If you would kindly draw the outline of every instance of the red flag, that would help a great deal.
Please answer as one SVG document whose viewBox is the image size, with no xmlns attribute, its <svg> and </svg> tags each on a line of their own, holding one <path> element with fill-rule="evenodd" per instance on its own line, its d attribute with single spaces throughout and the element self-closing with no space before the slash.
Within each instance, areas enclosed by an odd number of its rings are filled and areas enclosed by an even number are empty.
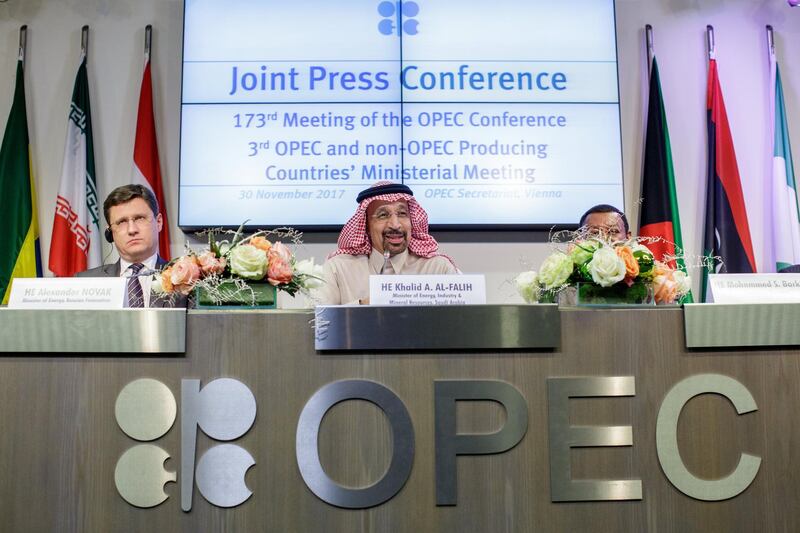
<svg viewBox="0 0 800 533">
<path fill-rule="evenodd" d="M 704 254 L 706 258 L 702 287 L 704 302 L 707 297 L 707 277 L 709 273 L 756 273 L 756 267 L 745 205 L 732 137 L 728 121 L 718 75 L 716 61 L 712 59 L 709 63 L 707 98 L 708 143 L 708 156 L 706 206 L 706 223 L 704 241 Z"/>
<path fill-rule="evenodd" d="M 163 228 L 159 235 L 159 255 L 166 260 L 171 260 L 170 249 L 169 226 L 165 200 L 163 190 L 154 120 L 150 59 L 146 57 L 140 93 L 133 159 L 134 164 L 133 173 L 133 182 L 149 187 L 154 193 L 157 199 L 163 219 Z"/>
</svg>

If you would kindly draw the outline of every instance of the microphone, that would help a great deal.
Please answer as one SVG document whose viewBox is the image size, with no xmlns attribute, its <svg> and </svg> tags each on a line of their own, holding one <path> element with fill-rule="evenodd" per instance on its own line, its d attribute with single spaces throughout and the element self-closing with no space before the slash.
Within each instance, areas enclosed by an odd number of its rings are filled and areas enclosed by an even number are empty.
<svg viewBox="0 0 800 533">
<path fill-rule="evenodd" d="M 149 276 L 161 274 L 161 270 L 142 268 L 136 275 L 136 277 Z"/>
<path fill-rule="evenodd" d="M 156 275 L 161 274 L 161 271 L 156 269 L 142 268 L 138 273 L 134 274 L 129 270 L 128 270 L 122 274 L 128 274 L 123 277 L 129 278 L 136 277 L 138 278 L 141 277 L 153 276 Z"/>
</svg>

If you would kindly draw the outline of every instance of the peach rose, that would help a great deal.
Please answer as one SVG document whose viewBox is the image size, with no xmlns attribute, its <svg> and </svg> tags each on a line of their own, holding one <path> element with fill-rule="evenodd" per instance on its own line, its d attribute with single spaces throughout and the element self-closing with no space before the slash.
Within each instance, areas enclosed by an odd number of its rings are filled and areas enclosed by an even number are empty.
<svg viewBox="0 0 800 533">
<path fill-rule="evenodd" d="M 655 261 L 653 268 L 653 277 L 662 276 L 667 276 L 671 278 L 673 270 L 664 263 L 660 261 Z"/>
<path fill-rule="evenodd" d="M 262 236 L 255 236 L 250 239 L 249 244 L 265 252 L 269 252 L 272 247 L 273 246 L 271 242 Z"/>
<path fill-rule="evenodd" d="M 172 270 L 170 280 L 176 291 L 182 294 L 187 294 L 191 291 L 195 284 L 200 278 L 201 272 L 195 256 L 191 255 L 187 255 L 180 258 L 171 268 Z"/>
<path fill-rule="evenodd" d="M 634 257 L 631 249 L 627 246 L 620 246 L 615 249 L 618 256 L 624 261 L 626 272 L 624 282 L 629 286 L 633 284 L 634 279 L 638 276 L 640 271 L 638 263 Z"/>
<path fill-rule="evenodd" d="M 284 245 L 279 241 L 273 244 L 269 252 L 269 257 L 270 261 L 274 258 L 278 258 L 282 259 L 287 262 L 291 262 L 292 258 L 291 252 L 288 247 Z"/>
<path fill-rule="evenodd" d="M 674 279 L 672 270 L 661 262 L 656 262 L 654 266 L 654 270 L 653 287 L 655 300 L 657 304 L 672 303 L 676 300 L 678 293 L 679 286 L 678 282 Z"/>
<path fill-rule="evenodd" d="M 218 258 L 214 253 L 207 251 L 197 257 L 197 261 L 204 276 L 220 274 L 224 272 L 226 264 L 226 260 L 224 257 Z"/>
<path fill-rule="evenodd" d="M 279 241 L 273 245 L 268 254 L 269 264 L 267 275 L 268 282 L 273 285 L 277 285 L 291 282 L 293 275 L 293 270 L 291 265 L 292 259 L 291 251 Z"/>
<path fill-rule="evenodd" d="M 173 293 L 175 289 L 171 281 L 172 269 L 171 266 L 164 270 L 161 274 L 162 282 L 162 287 L 165 293 Z"/>
</svg>

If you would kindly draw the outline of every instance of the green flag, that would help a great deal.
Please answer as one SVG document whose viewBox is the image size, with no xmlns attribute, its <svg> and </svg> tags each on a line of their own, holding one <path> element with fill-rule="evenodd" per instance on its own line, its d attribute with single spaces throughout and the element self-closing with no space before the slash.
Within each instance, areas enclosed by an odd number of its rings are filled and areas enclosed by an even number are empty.
<svg viewBox="0 0 800 533">
<path fill-rule="evenodd" d="M 647 245 L 653 253 L 656 260 L 665 262 L 672 268 L 686 272 L 683 254 L 682 236 L 676 190 L 670 140 L 656 57 L 653 57 L 651 70 L 642 185 L 639 236 L 653 238 Z M 690 291 L 682 300 L 682 303 L 692 303 L 692 295 Z"/>
<path fill-rule="evenodd" d="M 17 62 L 15 94 L 0 150 L 0 292 L 3 304 L 7 303 L 12 279 L 18 277 L 40 277 L 42 273 L 35 192 L 30 166 L 29 141 L 24 86 L 23 63 L 21 59 Z"/>
<path fill-rule="evenodd" d="M 797 197 L 797 188 L 790 143 L 787 118 L 780 73 L 774 54 L 770 54 L 771 76 L 771 107 L 774 111 L 773 133 L 772 170 L 771 182 L 772 202 L 770 209 L 772 216 L 772 238 L 767 243 L 767 249 L 771 248 L 774 257 L 774 268 L 768 269 L 778 271 L 800 264 L 800 208 Z"/>
</svg>

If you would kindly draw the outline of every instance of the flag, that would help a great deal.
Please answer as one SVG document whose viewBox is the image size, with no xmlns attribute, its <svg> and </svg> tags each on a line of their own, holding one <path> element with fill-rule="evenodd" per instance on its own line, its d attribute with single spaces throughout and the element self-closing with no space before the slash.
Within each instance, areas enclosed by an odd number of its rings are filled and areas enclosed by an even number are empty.
<svg viewBox="0 0 800 533">
<path fill-rule="evenodd" d="M 800 210 L 798 206 L 796 186 L 780 72 L 774 54 L 770 54 L 771 89 L 771 106 L 773 125 L 771 129 L 773 146 L 771 157 L 772 162 L 771 183 L 771 201 L 772 233 L 771 250 L 775 271 L 800 263 Z"/>
<path fill-rule="evenodd" d="M 139 101 L 133 160 L 133 182 L 150 188 L 154 193 L 158 201 L 163 220 L 163 228 L 159 235 L 159 255 L 166 260 L 170 260 L 170 242 L 167 215 L 160 168 L 154 118 L 150 60 L 148 55 L 145 62 Z"/>
<path fill-rule="evenodd" d="M 707 282 L 709 273 L 756 273 L 756 267 L 746 211 L 734 148 L 717 71 L 716 61 L 711 59 L 709 65 L 707 96 L 708 158 L 707 174 L 706 213 L 704 244 L 705 265 L 701 287 L 703 301 L 707 301 Z"/>
<path fill-rule="evenodd" d="M 10 292 L 11 282 L 15 277 L 40 277 L 42 273 L 35 191 L 32 173 L 30 167 L 29 140 L 24 85 L 23 61 L 21 56 L 17 63 L 15 92 L 0 150 L 0 298 L 3 304 L 7 303 Z"/>
<path fill-rule="evenodd" d="M 56 205 L 49 259 L 49 269 L 58 276 L 71 276 L 78 272 L 101 265 L 101 248 L 99 222 L 99 206 L 95 172 L 88 80 L 85 55 L 82 55 L 76 78 L 69 112 L 63 165 Z"/>
<path fill-rule="evenodd" d="M 652 63 L 649 87 L 649 96 L 642 184 L 642 202 L 640 210 L 639 236 L 659 239 L 647 244 L 657 260 L 666 262 L 671 268 L 686 271 L 683 255 L 682 235 L 676 191 L 669 133 L 664 106 L 657 62 L 654 56 Z M 690 292 L 683 302 L 693 301 Z M 676 259 L 676 246 L 678 254 Z"/>
</svg>

